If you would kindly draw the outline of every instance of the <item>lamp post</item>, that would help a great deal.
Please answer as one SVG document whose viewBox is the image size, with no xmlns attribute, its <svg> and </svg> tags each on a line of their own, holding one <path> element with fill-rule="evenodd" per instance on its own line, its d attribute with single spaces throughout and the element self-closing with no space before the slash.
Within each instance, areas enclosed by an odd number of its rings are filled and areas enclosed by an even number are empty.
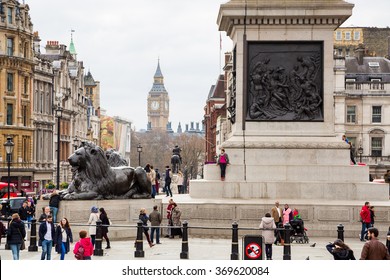
<svg viewBox="0 0 390 280">
<path fill-rule="evenodd" d="M 6 151 L 8 170 L 8 180 L 7 199 L 8 199 L 7 206 L 7 216 L 11 213 L 9 212 L 10 208 L 10 168 L 11 163 L 14 144 L 12 141 L 12 137 L 8 135 L 6 143 L 4 143 L 4 146 Z"/>
<path fill-rule="evenodd" d="M 360 145 L 358 149 L 358 153 L 360 158 L 360 162 L 362 162 L 362 158 L 363 150 L 362 146 Z"/>
<path fill-rule="evenodd" d="M 137 151 L 139 154 L 139 166 L 141 166 L 141 157 L 142 147 L 140 143 L 137 145 Z"/>
<path fill-rule="evenodd" d="M 57 179 L 56 187 L 57 191 L 59 189 L 60 181 L 60 131 L 61 121 L 63 109 L 58 105 L 55 111 L 57 119 Z"/>
</svg>

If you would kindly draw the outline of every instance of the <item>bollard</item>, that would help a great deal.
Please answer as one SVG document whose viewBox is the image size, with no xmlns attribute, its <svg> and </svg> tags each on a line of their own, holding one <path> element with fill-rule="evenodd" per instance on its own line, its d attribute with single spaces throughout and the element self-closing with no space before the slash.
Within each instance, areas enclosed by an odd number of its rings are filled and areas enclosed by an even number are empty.
<svg viewBox="0 0 390 280">
<path fill-rule="evenodd" d="M 341 224 L 340 223 L 337 227 L 337 231 L 338 235 L 337 235 L 338 237 L 337 238 L 343 241 L 344 241 L 344 226 Z"/>
<path fill-rule="evenodd" d="M 189 250 L 188 241 L 188 223 L 189 222 L 185 221 L 183 223 L 182 241 L 182 251 L 180 254 L 180 259 L 188 259 Z"/>
<path fill-rule="evenodd" d="M 94 256 L 103 256 L 102 241 L 102 222 L 99 218 L 96 223 L 96 234 L 95 243 Z"/>
<path fill-rule="evenodd" d="M 238 249 L 239 251 L 238 240 L 238 225 L 236 221 L 234 221 L 232 225 L 232 239 L 231 256 L 231 260 L 238 260 L 239 258 L 239 254 Z"/>
<path fill-rule="evenodd" d="M 11 230 L 10 229 L 10 223 L 12 219 L 11 215 L 10 217 L 9 215 L 7 218 L 7 231 Z M 8 245 L 8 240 L 6 237 L 5 250 L 10 250 L 9 243 Z"/>
<path fill-rule="evenodd" d="M 134 257 L 138 258 L 142 258 L 144 257 L 143 244 L 143 224 L 141 220 L 139 220 L 137 224 L 137 237 L 135 243 L 136 250 L 134 253 Z"/>
<path fill-rule="evenodd" d="M 284 230 L 285 232 L 284 237 L 285 235 L 284 244 L 284 249 L 283 260 L 291 260 L 291 242 L 290 240 L 292 229 L 289 223 L 288 223 L 284 225 Z"/>
<path fill-rule="evenodd" d="M 28 251 L 31 252 L 36 252 L 38 251 L 37 240 L 37 226 L 35 217 L 33 217 L 31 221 L 30 234 L 30 244 L 28 247 Z"/>
</svg>

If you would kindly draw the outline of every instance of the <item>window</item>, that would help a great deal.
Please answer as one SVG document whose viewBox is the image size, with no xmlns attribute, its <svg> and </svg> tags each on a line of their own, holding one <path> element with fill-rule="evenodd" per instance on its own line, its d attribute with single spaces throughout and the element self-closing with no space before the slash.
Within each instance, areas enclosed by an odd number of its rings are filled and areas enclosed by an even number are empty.
<svg viewBox="0 0 390 280">
<path fill-rule="evenodd" d="M 382 156 L 382 138 L 380 137 L 372 137 L 371 140 L 371 156 L 380 157 Z"/>
<path fill-rule="evenodd" d="M 14 90 L 14 74 L 12 73 L 7 73 L 7 89 L 10 93 L 11 92 Z"/>
<path fill-rule="evenodd" d="M 22 105 L 22 116 L 23 126 L 27 126 L 27 107 L 26 105 Z"/>
<path fill-rule="evenodd" d="M 358 41 L 359 39 L 360 41 L 360 31 L 354 31 L 354 40 Z"/>
<path fill-rule="evenodd" d="M 12 12 L 13 12 L 12 8 L 8 7 L 8 23 L 11 24 L 13 23 L 12 19 L 13 17 L 12 16 Z"/>
<path fill-rule="evenodd" d="M 346 57 L 349 57 L 350 55 L 350 49 L 346 49 Z"/>
<path fill-rule="evenodd" d="M 337 41 L 341 41 L 342 39 L 342 32 L 340 31 L 336 31 L 336 39 Z"/>
<path fill-rule="evenodd" d="M 343 54 L 343 52 L 341 48 L 339 48 L 338 51 L 338 56 L 342 56 Z"/>
<path fill-rule="evenodd" d="M 7 38 L 7 55 L 9 56 L 13 56 L 14 44 L 14 39 L 12 38 Z"/>
<path fill-rule="evenodd" d="M 12 125 L 13 123 L 13 104 L 7 104 L 7 117 L 6 124 L 8 125 Z"/>
<path fill-rule="evenodd" d="M 25 77 L 24 80 L 24 94 L 27 95 L 28 93 L 29 78 L 27 77 Z"/>
<path fill-rule="evenodd" d="M 347 106 L 347 123 L 356 123 L 356 106 Z"/>
<path fill-rule="evenodd" d="M 381 123 L 381 106 L 373 106 L 372 109 L 372 123 Z"/>
<path fill-rule="evenodd" d="M 351 40 L 351 33 L 352 32 L 349 31 L 345 32 L 345 40 Z"/>
</svg>

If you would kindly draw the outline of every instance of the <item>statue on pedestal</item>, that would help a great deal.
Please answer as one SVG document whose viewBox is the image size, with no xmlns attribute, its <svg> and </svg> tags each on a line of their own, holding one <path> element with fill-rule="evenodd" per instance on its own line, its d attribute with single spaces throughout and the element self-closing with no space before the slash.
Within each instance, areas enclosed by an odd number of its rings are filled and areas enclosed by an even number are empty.
<svg viewBox="0 0 390 280">
<path fill-rule="evenodd" d="M 182 160 L 180 153 L 182 151 L 181 148 L 177 145 L 175 145 L 174 149 L 172 151 L 173 154 L 171 158 L 172 170 L 172 171 L 175 175 L 179 171 Z"/>
</svg>

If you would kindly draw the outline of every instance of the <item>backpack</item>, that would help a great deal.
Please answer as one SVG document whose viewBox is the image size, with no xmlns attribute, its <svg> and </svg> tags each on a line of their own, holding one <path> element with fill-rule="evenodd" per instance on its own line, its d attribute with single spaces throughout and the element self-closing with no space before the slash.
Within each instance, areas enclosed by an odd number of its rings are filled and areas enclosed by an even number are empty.
<svg viewBox="0 0 390 280">
<path fill-rule="evenodd" d="M 77 253 L 75 254 L 75 258 L 78 260 L 83 260 L 84 258 L 84 254 L 85 250 L 82 244 L 79 241 L 79 247 Z"/>
</svg>

